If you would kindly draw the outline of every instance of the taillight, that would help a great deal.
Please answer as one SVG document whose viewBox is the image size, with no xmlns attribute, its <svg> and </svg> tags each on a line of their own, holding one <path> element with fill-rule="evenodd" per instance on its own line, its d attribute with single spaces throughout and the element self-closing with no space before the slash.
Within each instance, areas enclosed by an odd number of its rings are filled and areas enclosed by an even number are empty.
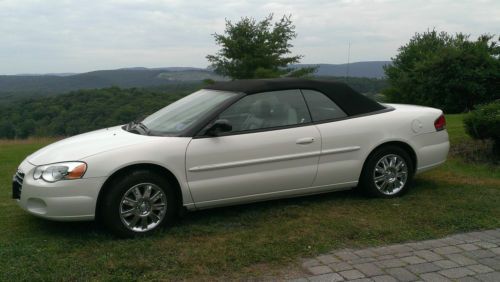
<svg viewBox="0 0 500 282">
<path fill-rule="evenodd" d="M 441 115 L 438 119 L 435 120 L 434 125 L 437 131 L 440 131 L 445 129 L 446 127 L 446 120 L 444 116 L 445 115 Z"/>
</svg>

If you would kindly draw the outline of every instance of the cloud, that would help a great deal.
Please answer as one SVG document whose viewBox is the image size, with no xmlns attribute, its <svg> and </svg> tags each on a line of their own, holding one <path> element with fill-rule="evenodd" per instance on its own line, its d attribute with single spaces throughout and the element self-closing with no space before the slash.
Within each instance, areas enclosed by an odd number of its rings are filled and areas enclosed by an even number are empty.
<svg viewBox="0 0 500 282">
<path fill-rule="evenodd" d="M 347 58 L 347 45 L 351 42 L 351 61 L 374 60 L 387 60 L 396 54 L 397 48 L 406 43 L 414 33 L 434 28 L 451 32 L 466 32 L 475 37 L 483 33 L 498 34 L 500 23 L 500 2 L 492 0 L 474 1 L 430 0 L 426 1 L 358 0 L 275 0 L 231 1 L 213 0 L 209 1 L 155 0 L 101 0 L 71 1 L 0 0 L 0 74 L 62 72 L 76 72 L 134 66 L 158 67 L 163 66 L 195 66 L 204 67 L 208 64 L 204 56 L 217 50 L 211 34 L 215 32 L 223 33 L 225 19 L 236 21 L 245 15 L 261 19 L 272 12 L 278 17 L 284 14 L 291 14 L 299 36 L 293 41 L 295 53 L 304 55 L 303 63 L 344 63 Z"/>
</svg>

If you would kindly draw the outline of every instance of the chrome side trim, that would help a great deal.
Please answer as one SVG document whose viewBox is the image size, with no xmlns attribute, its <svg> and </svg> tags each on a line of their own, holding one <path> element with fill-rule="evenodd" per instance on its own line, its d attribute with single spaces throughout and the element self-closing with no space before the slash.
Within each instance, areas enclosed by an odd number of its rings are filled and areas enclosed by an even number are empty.
<svg viewBox="0 0 500 282">
<path fill-rule="evenodd" d="M 352 146 L 349 147 L 319 151 L 310 152 L 306 153 L 292 154 L 281 156 L 255 159 L 225 163 L 204 165 L 192 167 L 188 169 L 190 172 L 194 172 L 211 170 L 228 168 L 259 164 L 266 163 L 282 161 L 298 159 L 302 158 L 313 157 L 324 155 L 335 154 L 349 152 L 353 151 L 360 150 L 360 146 Z"/>
<path fill-rule="evenodd" d="M 263 158 L 232 162 L 218 164 L 214 164 L 198 166 L 193 167 L 188 170 L 192 172 L 227 168 L 243 166 L 250 165 L 265 163 L 283 161 L 317 156 L 321 153 L 318 151 L 313 152 L 303 153 L 297 154 L 293 154 L 275 157 Z"/>
<path fill-rule="evenodd" d="M 321 155 L 335 154 L 348 152 L 360 150 L 361 147 L 359 146 L 353 146 L 349 147 L 347 147 L 335 149 L 322 150 Z"/>
</svg>

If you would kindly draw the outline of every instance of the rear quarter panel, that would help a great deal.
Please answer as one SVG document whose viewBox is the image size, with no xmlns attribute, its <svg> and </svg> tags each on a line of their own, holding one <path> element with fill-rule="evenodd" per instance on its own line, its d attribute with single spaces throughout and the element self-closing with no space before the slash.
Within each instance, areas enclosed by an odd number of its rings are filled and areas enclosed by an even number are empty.
<svg viewBox="0 0 500 282">
<path fill-rule="evenodd" d="M 331 122 L 316 125 L 322 134 L 322 153 L 319 160 L 318 171 L 314 186 L 343 183 L 357 183 L 365 161 L 370 153 L 379 146 L 387 142 L 397 141 L 406 143 L 415 151 L 417 158 L 417 171 L 421 171 L 423 167 L 441 163 L 446 159 L 449 145 L 446 131 L 435 132 L 434 121 L 442 114 L 442 110 L 424 107 L 390 104 L 392 111 L 357 117 Z M 342 153 L 328 153 L 350 147 L 359 149 Z"/>
</svg>

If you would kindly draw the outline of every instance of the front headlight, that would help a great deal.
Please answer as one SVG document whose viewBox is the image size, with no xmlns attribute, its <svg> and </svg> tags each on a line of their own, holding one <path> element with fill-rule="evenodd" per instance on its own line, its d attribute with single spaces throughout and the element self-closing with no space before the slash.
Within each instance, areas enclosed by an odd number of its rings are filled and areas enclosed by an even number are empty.
<svg viewBox="0 0 500 282">
<path fill-rule="evenodd" d="M 66 180 L 77 179 L 82 178 L 86 171 L 87 167 L 86 163 L 82 162 L 65 162 L 61 163 L 57 163 L 46 165 L 36 167 L 33 176 L 35 180 L 40 179 L 40 178 L 47 182 L 55 182 L 61 180 Z"/>
</svg>

